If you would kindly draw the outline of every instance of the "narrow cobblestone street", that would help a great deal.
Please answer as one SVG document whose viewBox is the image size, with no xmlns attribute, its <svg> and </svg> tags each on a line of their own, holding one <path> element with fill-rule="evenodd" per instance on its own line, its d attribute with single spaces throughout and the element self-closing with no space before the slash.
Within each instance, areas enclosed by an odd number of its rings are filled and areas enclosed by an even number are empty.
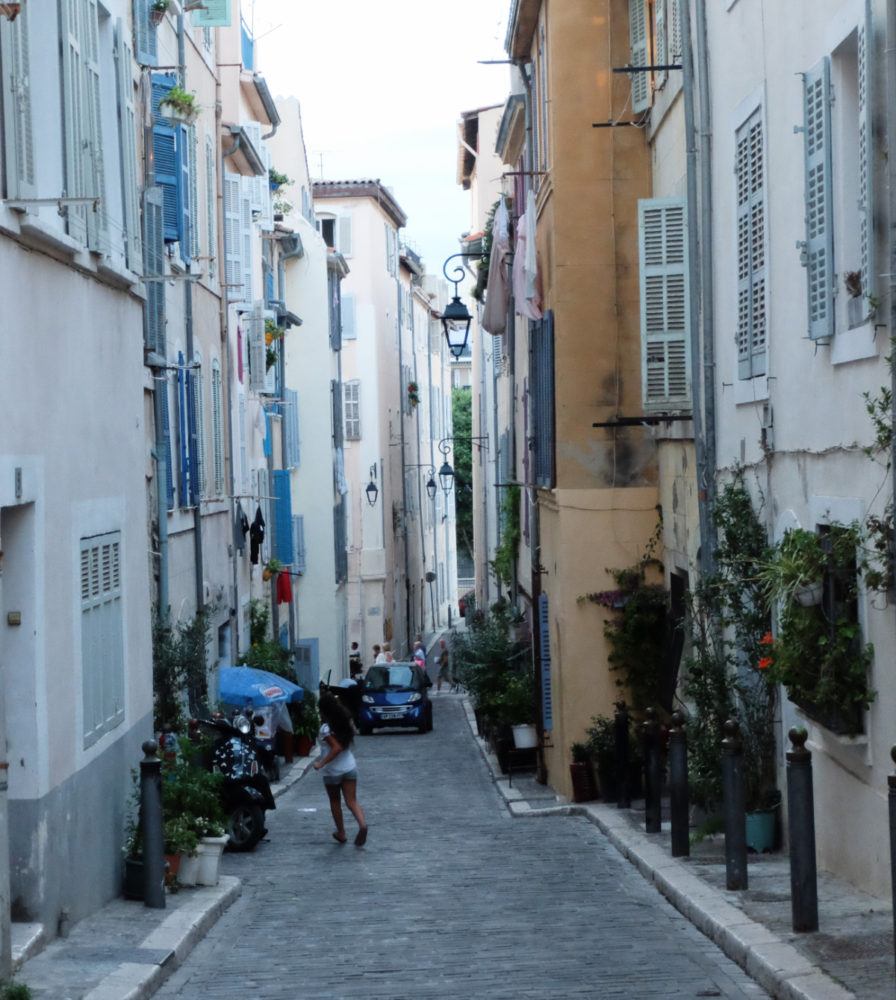
<svg viewBox="0 0 896 1000">
<path fill-rule="evenodd" d="M 157 995 L 161 999 L 241 998 L 437 998 L 696 997 L 759 998 L 767 995 L 656 893 L 587 820 L 576 816 L 512 820 L 492 784 L 456 696 L 434 697 L 435 731 L 426 735 L 397 732 L 358 738 L 359 796 L 371 827 L 366 848 L 353 847 L 354 823 L 348 819 L 349 845 L 336 845 L 322 782 L 312 770 L 278 801 L 278 809 L 269 815 L 270 838 L 249 855 L 226 855 L 223 870 L 243 880 L 243 894 Z"/>
</svg>

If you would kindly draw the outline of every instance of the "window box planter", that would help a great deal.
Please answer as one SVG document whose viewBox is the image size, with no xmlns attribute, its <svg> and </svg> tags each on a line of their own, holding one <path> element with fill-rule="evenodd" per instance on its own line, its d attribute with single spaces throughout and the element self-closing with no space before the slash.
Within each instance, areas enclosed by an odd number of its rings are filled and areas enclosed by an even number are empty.
<svg viewBox="0 0 896 1000">
<path fill-rule="evenodd" d="M 194 94 L 185 91 L 177 86 L 173 86 L 159 102 L 158 109 L 160 114 L 167 119 L 172 126 L 180 124 L 191 125 L 198 119 L 200 110 Z"/>
</svg>

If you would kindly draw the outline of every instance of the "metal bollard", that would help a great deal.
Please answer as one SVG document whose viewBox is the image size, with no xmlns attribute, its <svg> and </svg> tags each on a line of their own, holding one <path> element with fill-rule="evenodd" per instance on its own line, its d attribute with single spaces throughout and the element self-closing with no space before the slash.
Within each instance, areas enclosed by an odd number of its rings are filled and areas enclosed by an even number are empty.
<svg viewBox="0 0 896 1000">
<path fill-rule="evenodd" d="M 616 711 L 614 716 L 616 749 L 617 783 L 618 788 L 617 801 L 617 808 L 630 808 L 631 804 L 630 781 L 630 748 L 629 744 L 630 734 L 629 725 L 630 721 L 625 702 L 621 701 L 616 703 Z"/>
<path fill-rule="evenodd" d="M 788 817 L 790 853 L 792 909 L 792 926 L 794 932 L 818 931 L 818 910 L 813 781 L 811 754 L 805 747 L 808 732 L 802 728 L 790 728 L 788 735 L 793 748 L 786 753 Z"/>
<path fill-rule="evenodd" d="M 891 883 L 893 899 L 896 903 L 896 775 L 889 775 L 888 780 L 888 801 L 890 832 Z M 896 906 L 894 906 L 893 918 L 894 922 L 894 943 L 896 943 Z M 891 750 L 891 758 L 896 763 L 896 745 Z"/>
<path fill-rule="evenodd" d="M 689 857 L 689 805 L 687 739 L 683 726 L 684 719 L 681 713 L 676 711 L 672 716 L 672 725 L 669 735 L 670 824 L 671 830 L 671 853 L 673 857 Z"/>
<path fill-rule="evenodd" d="M 646 712 L 647 718 L 642 728 L 645 748 L 645 776 L 646 780 L 645 797 L 645 830 L 649 833 L 659 833 L 661 829 L 662 773 L 661 751 L 659 745 L 659 726 L 654 708 L 648 708 Z"/>
<path fill-rule="evenodd" d="M 726 888 L 730 890 L 744 890 L 748 888 L 746 832 L 742 767 L 742 745 L 739 726 L 736 720 L 728 719 L 724 725 L 725 736 L 722 744 L 723 813 L 725 838 Z"/>
<path fill-rule="evenodd" d="M 140 763 L 140 817 L 143 845 L 144 873 L 144 903 L 147 908 L 166 908 L 164 884 L 165 872 L 163 820 L 161 802 L 161 760 L 157 757 L 158 744 L 152 739 L 141 744 L 145 757 Z"/>
</svg>

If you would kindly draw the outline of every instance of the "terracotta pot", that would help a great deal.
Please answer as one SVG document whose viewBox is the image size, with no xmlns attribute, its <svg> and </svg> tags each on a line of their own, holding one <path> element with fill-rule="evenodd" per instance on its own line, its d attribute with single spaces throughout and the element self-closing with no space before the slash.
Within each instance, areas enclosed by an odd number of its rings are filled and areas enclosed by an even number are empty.
<svg viewBox="0 0 896 1000">
<path fill-rule="evenodd" d="M 573 762 L 569 765 L 573 788 L 573 801 L 578 803 L 592 800 L 597 797 L 597 791 L 594 785 L 591 769 L 587 763 L 581 762 Z"/>
<path fill-rule="evenodd" d="M 181 861 L 181 854 L 165 854 L 166 861 L 165 882 L 166 885 L 171 885 L 177 880 Z"/>
<path fill-rule="evenodd" d="M 310 756 L 313 745 L 312 737 L 305 735 L 301 735 L 297 738 L 296 751 L 300 757 L 305 757 Z"/>
</svg>

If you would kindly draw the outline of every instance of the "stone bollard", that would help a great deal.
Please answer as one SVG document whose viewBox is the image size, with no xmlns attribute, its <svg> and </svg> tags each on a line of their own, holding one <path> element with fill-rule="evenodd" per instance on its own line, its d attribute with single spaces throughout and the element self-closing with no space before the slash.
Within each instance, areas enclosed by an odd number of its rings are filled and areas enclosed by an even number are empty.
<svg viewBox="0 0 896 1000">
<path fill-rule="evenodd" d="M 157 757 L 158 744 L 153 740 L 148 740 L 141 745 L 145 756 L 140 763 L 140 820 L 143 844 L 144 874 L 144 903 L 147 908 L 166 908 L 164 883 L 165 877 L 164 836 L 161 797 L 161 760 Z"/>
<path fill-rule="evenodd" d="M 662 781 L 662 760 L 659 742 L 659 726 L 654 708 L 648 708 L 646 712 L 647 718 L 642 727 L 645 751 L 645 828 L 647 833 L 659 833 L 661 829 Z"/>
<path fill-rule="evenodd" d="M 677 711 L 671 717 L 672 725 L 669 734 L 670 825 L 671 829 L 671 853 L 673 857 L 689 857 L 689 807 L 687 737 L 683 727 L 683 715 Z"/>
<path fill-rule="evenodd" d="M 724 725 L 725 736 L 722 743 L 723 814 L 725 839 L 726 885 L 727 890 L 744 890 L 748 888 L 746 832 L 742 767 L 742 745 L 739 726 L 736 720 L 728 719 Z"/>
<path fill-rule="evenodd" d="M 631 804 L 630 775 L 630 748 L 629 744 L 630 734 L 629 726 L 630 721 L 625 702 L 620 701 L 616 703 L 616 711 L 614 716 L 616 749 L 617 783 L 618 790 L 617 803 L 618 808 L 630 808 Z"/>
<path fill-rule="evenodd" d="M 792 909 L 792 925 L 794 933 L 818 931 L 818 910 L 813 781 L 811 755 L 805 746 L 807 731 L 803 728 L 790 728 L 788 735 L 793 747 L 786 755 L 787 766 L 788 829 L 790 852 Z"/>
</svg>

